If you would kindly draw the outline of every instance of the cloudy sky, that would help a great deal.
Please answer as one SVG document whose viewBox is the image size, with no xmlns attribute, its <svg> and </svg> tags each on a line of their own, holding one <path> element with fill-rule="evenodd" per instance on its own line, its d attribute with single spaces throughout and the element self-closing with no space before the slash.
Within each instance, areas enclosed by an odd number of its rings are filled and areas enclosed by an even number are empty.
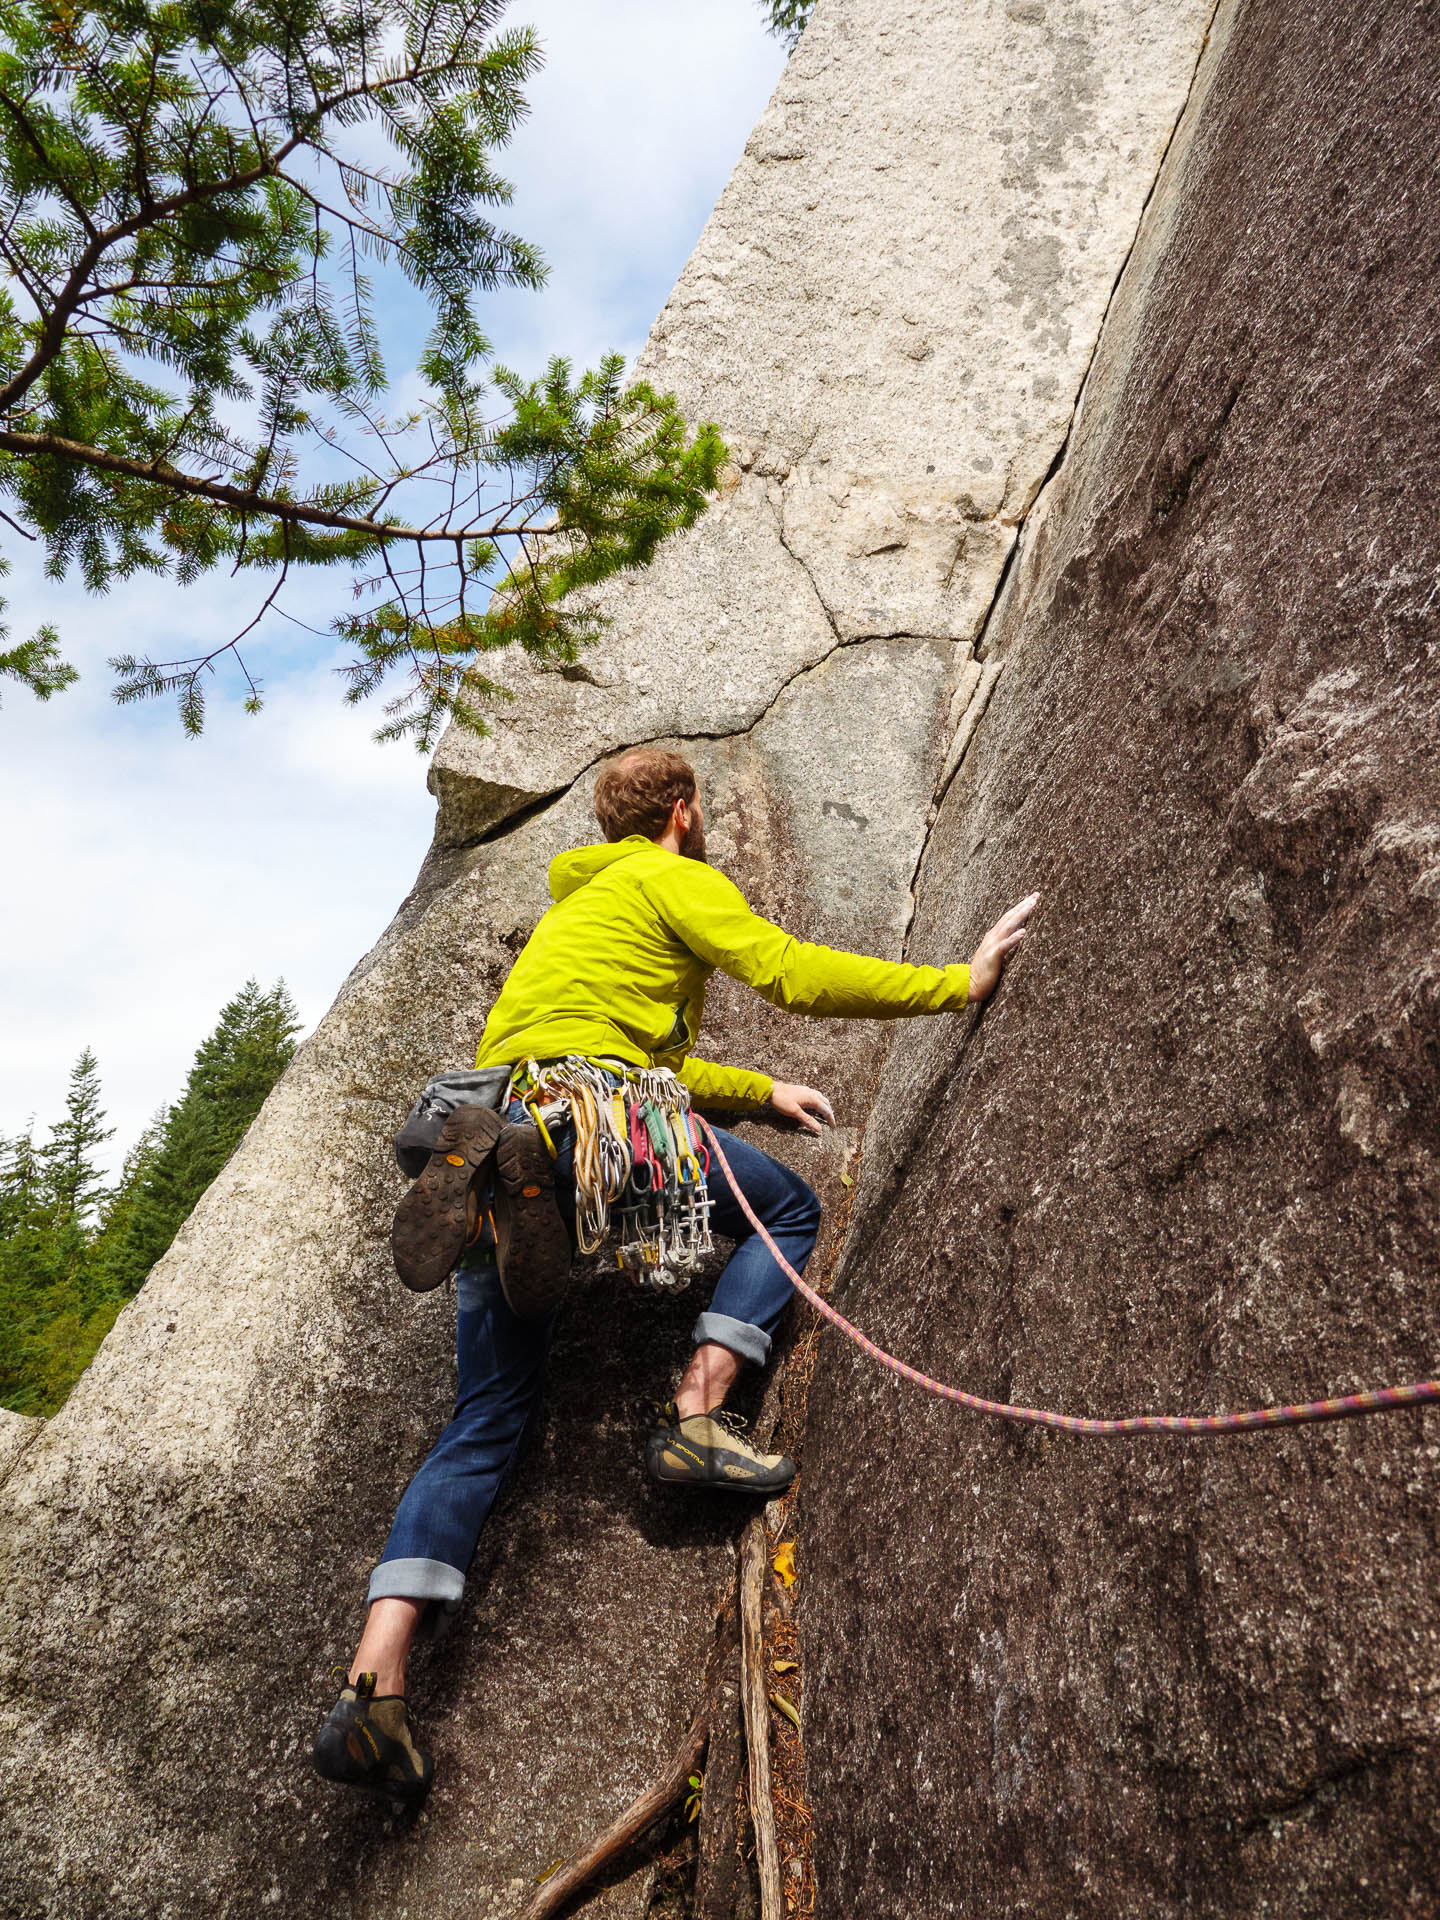
<svg viewBox="0 0 1440 1920">
<path fill-rule="evenodd" d="M 226 637 L 247 619 L 255 586 L 218 576 L 187 592 L 147 579 L 93 600 L 78 585 L 46 583 L 23 543 L 6 541 L 8 622 L 13 638 L 53 621 L 82 681 L 44 706 L 9 681 L 0 686 L 0 800 L 5 932 L 0 958 L 0 1132 L 58 1117 L 71 1063 L 87 1043 L 97 1052 L 118 1159 L 156 1108 L 178 1094 L 197 1045 L 245 978 L 287 979 L 309 1030 L 407 891 L 429 842 L 433 813 L 422 759 L 407 745 L 380 747 L 369 739 L 379 716 L 342 707 L 334 669 L 346 654 L 274 622 L 250 657 L 266 682 L 267 710 L 248 719 L 224 678 L 213 687 L 205 735 L 186 740 L 170 705 L 115 707 L 105 658 L 122 650 L 164 658 L 193 653 L 196 636 Z M 607 349 L 636 353 L 776 82 L 786 56 L 747 0 L 512 0 L 510 20 L 537 26 L 547 49 L 547 68 L 531 86 L 532 116 L 500 163 L 517 189 L 509 223 L 545 248 L 552 274 L 542 293 L 501 296 L 486 312 L 500 359 L 526 373 L 559 351 L 586 365 Z M 336 610 L 338 579 L 290 596 L 291 608 L 323 628 Z M 401 312 L 391 338 L 414 333 Z"/>
</svg>

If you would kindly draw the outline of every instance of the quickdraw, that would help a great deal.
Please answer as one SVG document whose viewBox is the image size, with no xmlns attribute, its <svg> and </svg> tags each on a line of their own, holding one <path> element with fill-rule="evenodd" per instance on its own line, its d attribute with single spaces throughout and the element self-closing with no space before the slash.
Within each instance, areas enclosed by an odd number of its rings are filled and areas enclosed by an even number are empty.
<svg viewBox="0 0 1440 1920">
<path fill-rule="evenodd" d="M 577 1243 L 582 1253 L 593 1254 L 614 1236 L 617 1262 L 642 1287 L 662 1291 L 681 1291 L 713 1247 L 707 1177 L 710 1153 L 700 1142 L 685 1086 L 666 1069 L 607 1068 L 575 1055 L 543 1065 L 529 1061 L 512 1076 L 512 1091 L 522 1099 L 553 1157 L 557 1151 L 551 1129 L 567 1116 L 573 1125 Z"/>
</svg>

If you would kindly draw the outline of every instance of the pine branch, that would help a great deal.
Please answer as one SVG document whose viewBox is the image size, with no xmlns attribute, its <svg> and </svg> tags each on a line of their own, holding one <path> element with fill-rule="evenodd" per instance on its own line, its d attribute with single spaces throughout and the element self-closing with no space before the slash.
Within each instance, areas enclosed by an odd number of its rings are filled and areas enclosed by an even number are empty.
<svg viewBox="0 0 1440 1920">
<path fill-rule="evenodd" d="M 587 594 L 618 571 L 649 563 L 661 541 L 695 522 L 716 485 L 725 450 L 710 426 L 689 437 L 672 397 L 623 386 L 617 358 L 575 379 L 562 360 L 528 383 L 490 364 L 474 301 L 497 285 L 540 286 L 546 270 L 536 249 L 491 219 L 511 194 L 491 160 L 527 111 L 521 89 L 540 57 L 528 31 L 495 32 L 503 0 L 223 0 L 215 7 L 55 13 L 53 0 L 10 0 L 0 58 L 0 246 L 12 292 L 0 291 L 0 490 L 13 528 L 43 540 L 52 576 L 76 566 L 94 592 L 142 569 L 187 582 L 220 563 L 272 572 L 260 613 L 283 613 L 277 590 L 299 568 L 337 565 L 370 575 L 376 595 L 334 627 L 360 649 L 346 697 L 398 670 L 410 676 L 380 731 L 427 742 L 447 715 L 484 726 L 462 687 L 479 654 L 507 643 L 565 662 L 601 628 Z M 398 421 L 377 405 L 386 380 L 363 250 L 396 266 L 431 304 L 435 323 L 418 367 L 428 397 Z M 119 699 L 176 691 L 187 727 L 203 723 L 202 680 L 242 636 L 190 661 L 123 661 Z M 366 126 L 384 131 L 397 162 L 384 168 L 345 144 Z M 335 237 L 343 243 L 338 282 L 328 266 Z M 488 386 L 503 403 L 497 418 L 480 401 Z M 350 464 L 339 482 L 316 457 Z"/>
</svg>

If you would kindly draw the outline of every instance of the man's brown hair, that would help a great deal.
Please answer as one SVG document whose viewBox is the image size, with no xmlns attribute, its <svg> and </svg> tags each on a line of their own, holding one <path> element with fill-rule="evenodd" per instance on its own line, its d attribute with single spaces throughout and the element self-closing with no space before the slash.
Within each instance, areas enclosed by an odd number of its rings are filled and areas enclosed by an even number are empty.
<svg viewBox="0 0 1440 1920">
<path fill-rule="evenodd" d="M 618 841 L 633 833 L 655 840 L 665 832 L 676 800 L 694 804 L 697 790 L 695 771 L 679 754 L 663 749 L 646 747 L 629 750 L 604 768 L 596 783 L 594 802 L 596 816 L 608 842 Z"/>
</svg>

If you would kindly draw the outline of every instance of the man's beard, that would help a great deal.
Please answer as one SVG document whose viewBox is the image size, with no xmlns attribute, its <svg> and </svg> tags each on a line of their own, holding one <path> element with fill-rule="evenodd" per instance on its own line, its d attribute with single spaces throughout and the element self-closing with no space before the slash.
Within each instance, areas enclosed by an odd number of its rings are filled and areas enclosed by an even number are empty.
<svg viewBox="0 0 1440 1920">
<path fill-rule="evenodd" d="M 683 857 L 706 863 L 706 838 L 701 821 L 692 813 L 687 827 L 678 847 L 679 854 Z"/>
</svg>

